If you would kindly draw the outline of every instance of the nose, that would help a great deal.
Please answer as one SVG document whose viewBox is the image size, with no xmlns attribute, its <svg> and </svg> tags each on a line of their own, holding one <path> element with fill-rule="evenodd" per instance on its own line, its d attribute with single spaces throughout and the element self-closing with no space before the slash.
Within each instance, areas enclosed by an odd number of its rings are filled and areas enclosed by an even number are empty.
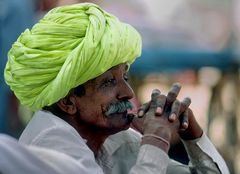
<svg viewBox="0 0 240 174">
<path fill-rule="evenodd" d="M 125 100 L 123 99 L 127 100 L 132 99 L 134 96 L 134 92 L 130 85 L 129 85 L 124 79 L 120 85 L 119 85 L 117 98 L 120 100 Z"/>
</svg>

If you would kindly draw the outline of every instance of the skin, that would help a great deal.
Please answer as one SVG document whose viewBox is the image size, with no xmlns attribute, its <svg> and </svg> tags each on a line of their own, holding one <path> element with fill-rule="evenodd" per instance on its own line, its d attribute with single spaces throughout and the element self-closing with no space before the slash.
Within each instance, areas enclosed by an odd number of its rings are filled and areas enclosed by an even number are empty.
<svg viewBox="0 0 240 174">
<path fill-rule="evenodd" d="M 133 119 L 132 115 L 126 112 L 110 114 L 110 116 L 106 116 L 105 112 L 110 104 L 132 99 L 134 95 L 133 91 L 127 81 L 127 64 L 120 64 L 115 66 L 96 78 L 85 83 L 84 86 L 86 93 L 80 97 L 71 92 L 67 97 L 60 100 L 57 104 L 60 109 L 65 113 L 63 119 L 73 126 L 83 138 L 87 140 L 87 144 L 92 151 L 96 154 L 107 137 L 120 131 L 125 130 L 132 126 L 144 135 L 145 134 L 153 134 L 163 138 L 167 141 L 170 142 L 173 133 L 178 132 L 183 139 L 194 139 L 200 137 L 202 134 L 202 130 L 194 118 L 194 116 L 188 107 L 190 104 L 190 99 L 185 99 L 184 101 L 180 102 L 176 99 L 181 87 L 179 84 L 175 84 L 170 90 L 167 96 L 162 94 L 157 89 L 153 90 L 151 97 L 151 101 L 143 105 L 138 112 L 138 118 Z M 154 137 L 148 136 L 142 138 L 142 145 L 147 144 L 153 145 L 162 149 L 167 153 L 169 149 L 169 145 L 166 143 Z"/>
<path fill-rule="evenodd" d="M 87 144 L 94 153 L 98 151 L 102 144 L 108 136 L 118 132 L 129 128 L 131 123 L 130 117 L 128 117 L 127 112 L 112 114 L 109 116 L 105 115 L 107 108 L 111 103 L 115 103 L 120 101 L 129 100 L 133 97 L 134 94 L 132 89 L 129 85 L 127 81 L 127 68 L 126 64 L 121 64 L 112 68 L 98 77 L 85 83 L 84 85 L 86 92 L 84 96 L 79 97 L 73 94 L 72 94 L 58 102 L 58 105 L 66 114 L 64 119 L 76 129 L 81 136 L 87 140 Z"/>
<path fill-rule="evenodd" d="M 173 133 L 178 133 L 182 139 L 187 140 L 192 140 L 201 137 L 203 131 L 197 122 L 192 111 L 189 107 L 191 102 L 190 98 L 186 98 L 181 102 L 177 101 L 177 96 L 180 92 L 181 86 L 180 84 L 176 83 L 171 88 L 167 95 L 168 96 L 163 95 L 158 89 L 153 90 L 151 98 L 152 100 L 142 105 L 138 112 L 138 118 L 135 118 L 132 123 L 132 127 L 136 129 L 144 135 L 144 134 L 148 133 L 157 135 L 161 137 L 170 142 Z M 164 142 L 150 140 L 149 137 L 146 137 L 147 140 L 143 140 L 142 144 L 151 144 L 161 148 L 167 153 L 169 149 Z"/>
</svg>

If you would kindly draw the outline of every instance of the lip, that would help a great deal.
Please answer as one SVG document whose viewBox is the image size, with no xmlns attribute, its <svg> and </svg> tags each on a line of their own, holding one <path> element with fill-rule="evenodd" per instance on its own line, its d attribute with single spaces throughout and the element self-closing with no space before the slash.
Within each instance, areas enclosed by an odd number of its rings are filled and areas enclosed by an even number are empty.
<svg viewBox="0 0 240 174">
<path fill-rule="evenodd" d="M 127 115 L 128 113 L 127 109 L 126 111 L 122 112 L 117 112 L 112 114 L 114 115 L 116 114 L 123 115 L 121 114 Z"/>
<path fill-rule="evenodd" d="M 126 116 L 127 118 L 128 112 L 127 110 L 123 112 L 119 112 L 113 113 L 106 117 L 112 117 L 121 116 L 125 118 Z"/>
<path fill-rule="evenodd" d="M 118 116 L 123 118 L 124 119 L 128 122 L 130 123 L 134 120 L 133 119 L 137 117 L 137 114 L 129 113 L 126 111 L 125 112 L 117 113 L 116 113 L 109 115 L 109 116 L 113 118 L 114 117 L 118 117 Z"/>
</svg>

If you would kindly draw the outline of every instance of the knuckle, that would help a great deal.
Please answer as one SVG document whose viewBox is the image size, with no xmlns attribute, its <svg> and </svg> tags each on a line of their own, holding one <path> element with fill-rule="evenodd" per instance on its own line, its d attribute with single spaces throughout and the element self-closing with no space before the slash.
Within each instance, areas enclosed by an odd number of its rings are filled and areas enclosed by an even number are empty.
<svg viewBox="0 0 240 174">
<path fill-rule="evenodd" d="M 145 107 L 143 106 L 142 105 L 139 109 L 139 113 L 141 111 L 145 111 Z"/>
<path fill-rule="evenodd" d="M 150 106 L 151 109 L 156 108 L 158 106 L 157 102 L 152 102 Z"/>
<path fill-rule="evenodd" d="M 166 101 L 166 96 L 162 94 L 158 97 L 159 103 L 159 104 L 163 105 L 162 104 L 164 105 Z"/>
<path fill-rule="evenodd" d="M 158 89 L 153 89 L 152 93 L 160 93 L 160 90 Z"/>
<path fill-rule="evenodd" d="M 152 92 L 151 97 L 154 98 L 155 98 L 160 95 L 160 90 L 156 89 L 155 88 Z"/>
<path fill-rule="evenodd" d="M 174 103 L 175 106 L 179 107 L 181 103 L 180 102 L 179 100 L 175 100 Z"/>
<path fill-rule="evenodd" d="M 175 83 L 172 85 L 172 89 L 175 90 L 180 90 L 181 88 L 181 84 L 179 83 Z"/>
<path fill-rule="evenodd" d="M 181 103 L 181 107 L 185 110 L 190 106 L 191 102 L 191 100 L 189 99 L 184 99 Z"/>
<path fill-rule="evenodd" d="M 191 98 L 187 97 L 185 98 L 184 98 L 183 102 L 187 104 L 190 104 L 191 102 Z"/>
<path fill-rule="evenodd" d="M 167 98 L 168 101 L 172 102 L 176 99 L 177 95 L 176 93 L 171 91 L 171 92 L 168 93 Z"/>
<path fill-rule="evenodd" d="M 149 104 L 150 103 L 144 103 L 140 108 L 139 110 L 143 110 L 144 111 L 148 108 Z"/>
<path fill-rule="evenodd" d="M 162 95 L 158 96 L 156 101 L 158 105 L 162 105 L 165 101 L 165 98 L 163 98 L 160 96 Z"/>
<path fill-rule="evenodd" d="M 168 93 L 168 97 L 176 97 L 176 95 L 177 95 L 175 91 L 169 91 Z"/>
</svg>

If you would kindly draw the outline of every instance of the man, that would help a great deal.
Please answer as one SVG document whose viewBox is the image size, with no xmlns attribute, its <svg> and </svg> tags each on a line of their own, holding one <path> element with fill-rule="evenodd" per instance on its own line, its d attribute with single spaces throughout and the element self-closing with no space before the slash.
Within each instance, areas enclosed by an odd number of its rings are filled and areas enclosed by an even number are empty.
<svg viewBox="0 0 240 174">
<path fill-rule="evenodd" d="M 194 118 L 193 114 L 189 108 L 191 99 L 187 98 L 180 102 L 176 99 L 181 87 L 179 84 L 174 84 L 166 97 L 158 89 L 152 91 L 151 101 L 143 105 L 137 114 L 139 118 L 134 118 L 133 114 L 128 113 L 133 107 L 129 101 L 134 95 L 133 91 L 128 82 L 127 72 L 130 65 L 141 53 L 141 38 L 137 31 L 129 25 L 121 22 L 115 17 L 93 4 L 85 3 L 55 8 L 30 30 L 25 31 L 14 44 L 9 53 L 9 58 L 5 71 L 5 79 L 20 101 L 33 110 L 37 111 L 19 139 L 24 146 L 32 145 L 53 150 L 66 155 L 76 160 L 79 168 L 78 173 L 129 173 L 133 174 L 138 173 L 150 174 L 155 173 L 229 173 L 224 161 L 204 133 Z M 185 166 L 170 160 L 167 155 L 169 149 L 171 137 L 174 132 L 178 132 L 184 142 L 193 166 Z M 130 128 L 132 122 L 138 132 Z"/>
</svg>

